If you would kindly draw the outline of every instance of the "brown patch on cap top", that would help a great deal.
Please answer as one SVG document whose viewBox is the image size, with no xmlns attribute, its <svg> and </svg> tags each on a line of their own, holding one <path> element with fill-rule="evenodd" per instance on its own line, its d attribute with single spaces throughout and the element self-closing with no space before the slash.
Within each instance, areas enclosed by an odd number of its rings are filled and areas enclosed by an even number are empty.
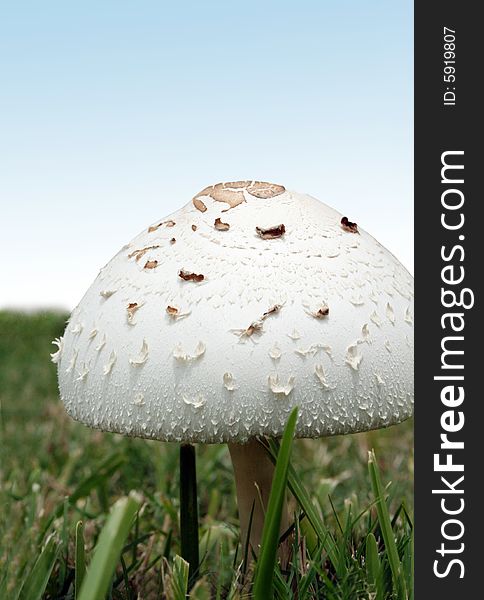
<svg viewBox="0 0 484 600">
<path fill-rule="evenodd" d="M 233 208 L 246 201 L 242 190 L 236 190 L 229 188 L 224 188 L 225 184 L 217 184 L 212 190 L 209 195 L 214 200 L 219 202 L 223 202 L 229 205 L 230 208 Z"/>
<path fill-rule="evenodd" d="M 201 202 L 199 198 L 205 196 L 211 197 L 213 200 L 226 203 L 233 208 L 245 202 L 244 190 L 253 196 L 262 199 L 268 199 L 286 192 L 284 186 L 279 185 L 266 182 L 254 181 L 237 181 L 231 182 L 219 183 L 205 188 L 194 197 L 193 202 L 196 207 L 196 201 Z"/>
<path fill-rule="evenodd" d="M 256 181 L 251 184 L 247 189 L 250 194 L 258 198 L 262 199 L 266 199 L 274 197 L 281 194 L 285 192 L 285 187 L 281 185 L 264 182 L 260 182 Z"/>
<path fill-rule="evenodd" d="M 222 185 L 227 188 L 231 188 L 238 189 L 242 188 L 244 189 L 248 187 L 251 183 L 250 181 L 244 180 L 240 180 L 238 181 L 230 182 L 226 182 L 222 184 L 215 184 L 218 185 Z"/>
</svg>

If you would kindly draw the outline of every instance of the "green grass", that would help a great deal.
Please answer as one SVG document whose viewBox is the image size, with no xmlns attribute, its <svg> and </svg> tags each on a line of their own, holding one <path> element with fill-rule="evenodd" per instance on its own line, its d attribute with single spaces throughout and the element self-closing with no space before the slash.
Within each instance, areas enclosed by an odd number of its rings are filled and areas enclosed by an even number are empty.
<svg viewBox="0 0 484 600">
<path fill-rule="evenodd" d="M 84 583 L 101 571 L 97 584 L 113 599 L 184 598 L 188 568 L 180 556 L 178 446 L 94 431 L 70 420 L 58 399 L 55 364 L 50 364 L 51 340 L 63 333 L 66 315 L 0 312 L 0 599 L 34 598 L 71 599 L 82 597 Z M 290 535 L 293 556 L 286 572 L 276 568 L 273 579 L 274 598 L 383 599 L 412 597 L 412 562 L 413 431 L 411 421 L 387 430 L 320 440 L 294 440 L 288 474 L 289 506 L 297 521 Z M 224 445 L 197 446 L 200 505 L 200 576 L 189 596 L 195 599 L 251 598 L 251 576 L 242 574 L 243 549 L 238 545 L 238 525 L 234 483 L 228 452 Z M 113 507 L 126 507 L 130 490 L 137 490 L 141 507 L 119 514 L 113 526 Z M 369 450 L 374 449 L 377 461 L 368 461 Z M 277 455 L 279 444 L 271 443 L 270 451 Z"/>
<path fill-rule="evenodd" d="M 287 480 L 295 429 L 297 422 L 298 408 L 294 408 L 289 417 L 278 454 L 265 518 L 261 542 L 261 550 L 257 562 L 254 579 L 253 594 L 255 600 L 263 600 L 272 597 L 277 552 L 283 507 L 285 502 Z"/>
</svg>

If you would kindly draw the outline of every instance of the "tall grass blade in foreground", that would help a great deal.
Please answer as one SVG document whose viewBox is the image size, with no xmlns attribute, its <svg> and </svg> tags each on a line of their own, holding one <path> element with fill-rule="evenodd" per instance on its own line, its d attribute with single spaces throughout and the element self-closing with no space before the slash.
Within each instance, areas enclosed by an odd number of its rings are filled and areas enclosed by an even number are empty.
<svg viewBox="0 0 484 600">
<path fill-rule="evenodd" d="M 140 505 L 140 500 L 131 492 L 130 495 L 117 501 L 112 512 L 102 530 L 95 548 L 93 558 L 80 590 L 79 600 L 91 600 L 104 598 L 110 584 L 115 567 L 137 511 Z"/>
<path fill-rule="evenodd" d="M 267 600 L 272 597 L 274 574 L 279 538 L 282 509 L 284 504 L 289 464 L 297 418 L 298 410 L 296 406 L 290 414 L 283 436 L 282 441 L 278 455 L 267 508 L 262 535 L 260 556 L 257 562 L 254 584 L 254 600 Z"/>
<path fill-rule="evenodd" d="M 294 467 L 290 463 L 288 474 L 288 486 L 302 510 L 303 510 L 311 528 L 315 532 L 320 544 L 323 546 L 335 570 L 341 578 L 345 573 L 340 568 L 341 563 L 338 548 L 332 536 L 326 527 L 311 498 Z M 277 440 L 270 440 L 269 445 L 271 453 L 274 459 L 276 458 L 279 446 Z"/>
<path fill-rule="evenodd" d="M 399 557 L 393 530 L 385 497 L 385 491 L 382 484 L 379 470 L 373 449 L 369 454 L 368 466 L 372 489 L 376 500 L 376 507 L 379 524 L 384 542 L 392 575 L 393 584 L 399 600 L 406 600 L 407 596 L 405 583 L 402 566 Z"/>
<path fill-rule="evenodd" d="M 83 522 L 79 520 L 76 525 L 75 540 L 75 599 L 79 598 L 80 591 L 85 573 L 85 550 L 83 528 Z"/>
<path fill-rule="evenodd" d="M 32 569 L 23 584 L 18 595 L 18 600 L 40 600 L 46 588 L 60 548 L 58 542 L 52 535 L 48 540 L 44 548 L 35 563 Z"/>
</svg>

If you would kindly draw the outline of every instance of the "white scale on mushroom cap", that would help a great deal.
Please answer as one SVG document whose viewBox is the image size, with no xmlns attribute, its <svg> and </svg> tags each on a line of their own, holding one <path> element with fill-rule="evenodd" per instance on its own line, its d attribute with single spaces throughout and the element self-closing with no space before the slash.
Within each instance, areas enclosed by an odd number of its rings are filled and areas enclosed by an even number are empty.
<svg viewBox="0 0 484 600">
<path fill-rule="evenodd" d="M 402 265 L 356 223 L 310 196 L 289 191 L 277 184 L 242 181 L 208 186 L 175 213 L 148 226 L 107 264 L 77 307 L 63 337 L 54 341 L 58 350 L 51 355 L 58 368 L 61 395 L 68 411 L 75 419 L 98 428 L 168 441 L 243 442 L 256 435 L 280 435 L 293 406 L 300 407 L 296 435 L 310 437 L 377 428 L 398 422 L 413 415 L 413 279 Z"/>
</svg>

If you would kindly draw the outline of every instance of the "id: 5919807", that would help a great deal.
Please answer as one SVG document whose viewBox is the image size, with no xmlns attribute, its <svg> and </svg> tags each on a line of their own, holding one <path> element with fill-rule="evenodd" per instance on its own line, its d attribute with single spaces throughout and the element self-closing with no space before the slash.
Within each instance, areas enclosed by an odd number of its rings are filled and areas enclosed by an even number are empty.
<svg viewBox="0 0 484 600">
<path fill-rule="evenodd" d="M 455 39 L 455 30 L 445 27 L 443 29 L 443 70 L 444 92 L 443 96 L 444 106 L 455 106 L 456 98 L 456 89 L 455 84 L 456 80 Z"/>
</svg>

